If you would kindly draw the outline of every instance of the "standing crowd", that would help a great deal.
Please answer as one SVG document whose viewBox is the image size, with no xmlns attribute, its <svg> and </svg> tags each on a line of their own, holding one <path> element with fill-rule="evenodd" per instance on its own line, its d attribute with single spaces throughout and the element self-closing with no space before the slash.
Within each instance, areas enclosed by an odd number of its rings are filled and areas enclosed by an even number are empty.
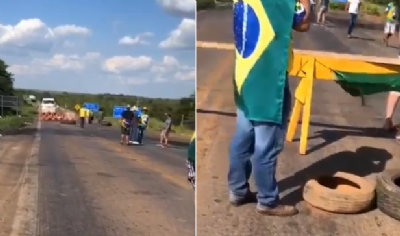
<svg viewBox="0 0 400 236">
<path fill-rule="evenodd" d="M 122 111 L 120 123 L 121 127 L 121 142 L 120 140 L 121 145 L 129 145 L 134 144 L 138 145 L 143 144 L 143 139 L 144 133 L 147 128 L 149 121 L 149 117 L 147 113 L 147 108 L 145 107 L 141 108 L 141 109 L 135 106 L 131 108 L 128 104 L 123 112 Z"/>
</svg>

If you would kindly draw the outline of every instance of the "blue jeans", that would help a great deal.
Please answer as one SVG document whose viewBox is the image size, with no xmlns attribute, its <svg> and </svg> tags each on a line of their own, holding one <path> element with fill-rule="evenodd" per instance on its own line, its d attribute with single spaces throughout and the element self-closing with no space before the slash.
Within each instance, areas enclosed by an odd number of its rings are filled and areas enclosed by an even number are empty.
<svg viewBox="0 0 400 236">
<path fill-rule="evenodd" d="M 130 134 L 129 141 L 135 142 L 136 140 L 137 142 L 138 134 L 138 129 L 136 125 L 132 125 L 130 130 Z"/>
<path fill-rule="evenodd" d="M 353 13 L 350 13 L 350 23 L 348 29 L 348 35 L 351 35 L 355 26 L 357 19 L 358 15 Z"/>
<path fill-rule="evenodd" d="M 143 139 L 145 127 L 142 126 L 138 126 L 138 141 L 141 145 Z"/>
<path fill-rule="evenodd" d="M 277 158 L 283 149 L 284 145 L 288 119 L 291 109 L 291 95 L 288 86 L 285 90 L 283 109 L 283 117 L 282 124 L 249 120 L 245 117 L 243 112 L 239 110 L 237 112 L 236 131 L 231 142 L 229 153 L 229 158 L 230 162 L 228 176 L 229 188 L 232 194 L 239 198 L 245 197 L 249 190 L 249 185 L 248 181 L 252 173 L 252 171 L 258 191 L 257 197 L 259 204 L 266 207 L 274 207 L 279 201 L 279 193 L 275 174 L 276 170 Z"/>
</svg>

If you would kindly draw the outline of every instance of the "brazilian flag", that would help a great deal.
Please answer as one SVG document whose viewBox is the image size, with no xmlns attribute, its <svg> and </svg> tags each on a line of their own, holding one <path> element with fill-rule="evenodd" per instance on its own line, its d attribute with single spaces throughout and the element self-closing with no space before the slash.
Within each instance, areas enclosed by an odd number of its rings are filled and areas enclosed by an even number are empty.
<svg viewBox="0 0 400 236">
<path fill-rule="evenodd" d="M 390 91 L 400 91 L 400 73 L 377 74 L 357 73 L 346 72 L 334 71 L 336 78 L 336 82 L 348 93 L 353 96 L 371 95 L 373 94 Z"/>
<path fill-rule="evenodd" d="M 196 139 L 196 133 L 194 133 L 191 139 L 188 149 L 188 158 L 189 162 L 191 162 L 195 167 L 196 153 L 196 143 L 195 145 Z"/>
<path fill-rule="evenodd" d="M 264 121 L 278 123 L 282 123 L 282 109 L 288 64 L 288 58 L 290 51 L 291 35 L 294 12 L 295 12 L 295 0 L 234 0 L 234 36 L 236 51 L 236 56 L 234 78 L 235 94 L 235 101 L 238 108 L 243 111 L 246 117 L 251 120 Z"/>
</svg>

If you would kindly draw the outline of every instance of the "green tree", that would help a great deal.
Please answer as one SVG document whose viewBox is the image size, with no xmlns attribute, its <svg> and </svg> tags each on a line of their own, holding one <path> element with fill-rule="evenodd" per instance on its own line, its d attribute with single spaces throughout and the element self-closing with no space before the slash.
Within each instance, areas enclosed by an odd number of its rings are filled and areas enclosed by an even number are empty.
<svg viewBox="0 0 400 236">
<path fill-rule="evenodd" d="M 9 66 L 2 60 L 0 58 L 0 95 L 6 95 L 10 96 L 14 95 L 14 79 L 13 77 L 14 75 L 8 71 Z"/>
</svg>

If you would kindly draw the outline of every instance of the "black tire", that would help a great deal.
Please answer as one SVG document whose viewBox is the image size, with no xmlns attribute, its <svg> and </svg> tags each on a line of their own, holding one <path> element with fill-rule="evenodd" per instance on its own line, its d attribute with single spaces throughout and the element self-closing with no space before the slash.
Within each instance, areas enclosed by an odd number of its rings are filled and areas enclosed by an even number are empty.
<svg viewBox="0 0 400 236">
<path fill-rule="evenodd" d="M 61 124 L 76 125 L 76 121 L 74 120 L 64 120 L 60 121 L 60 123 Z"/>
<path fill-rule="evenodd" d="M 376 188 L 377 196 L 377 206 L 380 211 L 385 214 L 397 220 L 400 220 L 400 186 L 398 186 L 400 183 L 400 168 L 395 170 L 389 170 L 384 172 L 377 176 L 377 184 Z"/>
<path fill-rule="evenodd" d="M 101 124 L 103 126 L 112 126 L 111 122 L 107 121 L 102 121 Z"/>
</svg>

